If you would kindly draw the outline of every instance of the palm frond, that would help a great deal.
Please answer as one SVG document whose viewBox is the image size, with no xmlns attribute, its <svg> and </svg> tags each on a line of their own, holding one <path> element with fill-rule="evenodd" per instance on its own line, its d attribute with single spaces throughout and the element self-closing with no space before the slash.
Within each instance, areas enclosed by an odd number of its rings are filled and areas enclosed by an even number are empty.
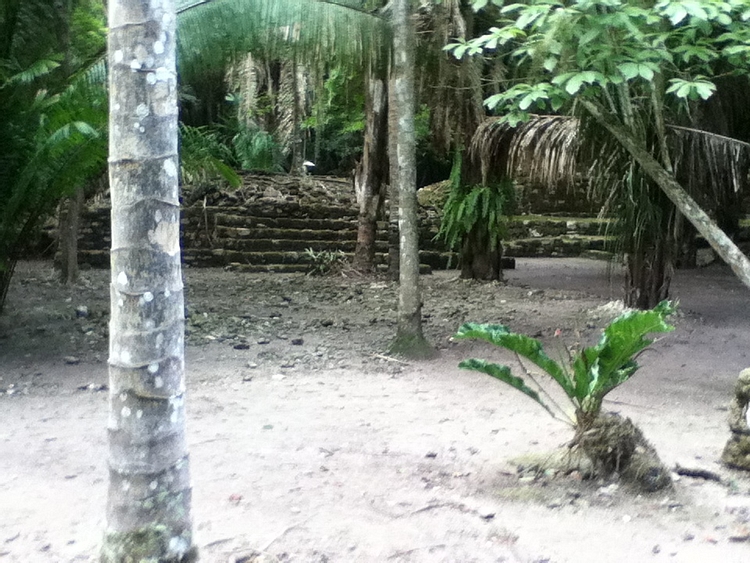
<svg viewBox="0 0 750 563">
<path fill-rule="evenodd" d="M 529 121 L 514 128 L 496 118 L 486 120 L 477 129 L 470 145 L 470 154 L 472 159 L 480 163 L 484 183 L 492 177 L 509 175 L 531 183 L 548 186 L 571 186 L 576 183 L 580 171 L 578 161 L 578 119 L 561 116 L 543 116 L 533 115 Z"/>
<path fill-rule="evenodd" d="M 361 66 L 368 57 L 384 57 L 389 39 L 389 28 L 383 19 L 368 12 L 335 2 L 280 0 L 178 0 L 178 62 L 181 75 L 187 79 L 200 73 L 201 69 L 226 67 L 227 62 L 250 51 L 266 58 L 280 58 L 292 51 L 296 53 L 300 61 L 315 66 L 323 62 Z"/>
</svg>

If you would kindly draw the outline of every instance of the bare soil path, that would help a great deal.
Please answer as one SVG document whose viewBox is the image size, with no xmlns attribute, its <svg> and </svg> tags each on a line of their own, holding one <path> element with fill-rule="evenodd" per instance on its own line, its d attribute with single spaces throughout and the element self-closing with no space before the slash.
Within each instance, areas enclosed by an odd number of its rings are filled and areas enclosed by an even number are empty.
<svg viewBox="0 0 750 563">
<path fill-rule="evenodd" d="M 426 336 L 441 351 L 438 360 L 406 363 L 382 355 L 395 330 L 395 286 L 383 279 L 242 274 L 213 270 L 186 270 L 188 326 L 189 430 L 193 479 L 196 538 L 204 561 L 375 562 L 522 562 L 631 563 L 635 562 L 736 563 L 750 561 L 750 476 L 721 467 L 717 462 L 728 436 L 726 410 L 738 372 L 750 364 L 750 293 L 722 266 L 677 273 L 673 294 L 681 302 L 675 330 L 640 358 L 641 372 L 613 394 L 605 406 L 635 420 L 666 462 L 719 473 L 722 483 L 681 476 L 672 491 L 639 496 L 612 482 L 582 481 L 579 477 L 519 474 L 514 459 L 529 453 L 543 454 L 571 439 L 571 430 L 501 383 L 455 367 L 460 359 L 476 355 L 515 363 L 515 358 L 478 343 L 450 341 L 462 321 L 499 322 L 549 341 L 552 353 L 561 343 L 593 342 L 614 310 L 621 283 L 602 263 L 577 259 L 519 260 L 506 285 L 461 281 L 453 271 L 423 277 Z M 87 271 L 77 288 L 63 288 L 53 281 L 48 262 L 20 263 L 0 325 L 0 563 L 95 561 L 103 526 L 106 489 L 106 416 L 108 271 Z"/>
</svg>

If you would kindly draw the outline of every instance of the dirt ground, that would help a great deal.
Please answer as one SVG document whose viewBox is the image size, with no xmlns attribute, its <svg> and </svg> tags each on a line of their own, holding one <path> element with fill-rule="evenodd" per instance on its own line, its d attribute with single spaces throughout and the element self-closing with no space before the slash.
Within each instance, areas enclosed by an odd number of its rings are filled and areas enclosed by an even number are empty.
<svg viewBox="0 0 750 563">
<path fill-rule="evenodd" d="M 676 328 L 640 358 L 642 369 L 606 401 L 605 407 L 634 419 L 668 465 L 716 471 L 722 482 L 681 476 L 671 491 L 641 496 L 614 482 L 518 472 L 517 457 L 548 452 L 569 440 L 573 432 L 523 396 L 488 377 L 457 369 L 460 359 L 475 356 L 517 363 L 512 356 L 479 343 L 451 341 L 451 336 L 464 321 L 499 322 L 549 341 L 553 357 L 562 344 L 593 343 L 616 307 L 622 281 L 600 262 L 577 259 L 521 259 L 505 285 L 462 281 L 454 271 L 424 276 L 425 332 L 441 355 L 428 362 L 403 362 L 383 354 L 395 331 L 395 286 L 384 279 L 241 274 L 217 270 L 186 270 L 188 329 L 189 437 L 194 488 L 194 526 L 203 561 L 376 562 L 548 562 L 605 563 L 750 561 L 750 475 L 724 468 L 717 462 L 728 436 L 727 407 L 738 372 L 749 365 L 750 295 L 723 265 L 677 273 L 672 292 L 681 303 Z M 20 263 L 0 323 L 0 563 L 95 561 L 104 523 L 106 487 L 107 343 L 108 271 L 86 271 L 79 286 L 66 289 L 53 281 L 50 263 Z"/>
</svg>

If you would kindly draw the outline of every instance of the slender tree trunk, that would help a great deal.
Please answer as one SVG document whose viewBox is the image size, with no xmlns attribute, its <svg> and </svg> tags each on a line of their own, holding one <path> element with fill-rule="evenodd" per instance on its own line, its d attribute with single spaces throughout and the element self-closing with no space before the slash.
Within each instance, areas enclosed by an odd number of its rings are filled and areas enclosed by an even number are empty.
<svg viewBox="0 0 750 563">
<path fill-rule="evenodd" d="M 645 174 L 654 181 L 718 254 L 732 269 L 736 275 L 746 286 L 750 287 L 750 261 L 734 243 L 699 206 L 695 201 L 655 158 L 654 159 L 622 125 L 608 115 L 602 107 L 589 100 L 581 99 L 580 101 L 587 111 L 617 139 L 641 166 Z"/>
<path fill-rule="evenodd" d="M 60 281 L 65 284 L 74 284 L 78 279 L 79 274 L 78 263 L 78 234 L 80 217 L 85 200 L 83 188 L 79 187 L 76 192 L 62 201 L 59 208 L 58 235 L 58 250 L 55 263 Z M 61 74 L 67 80 L 71 73 L 71 17 L 73 9 L 71 0 L 55 0 L 54 5 L 60 19 L 59 26 L 57 31 L 59 44 L 64 55 L 64 59 L 61 65 Z"/>
<path fill-rule="evenodd" d="M 395 103 L 393 102 L 395 94 L 395 81 L 393 69 L 389 69 L 388 90 L 389 101 L 388 106 L 388 142 L 389 166 L 389 210 L 388 231 L 389 235 L 388 252 L 388 266 L 389 276 L 396 282 L 399 278 L 399 270 L 400 250 L 398 226 L 399 208 L 398 180 L 399 174 L 399 166 L 396 158 L 398 134 L 398 117 Z"/>
<path fill-rule="evenodd" d="M 416 168 L 414 114 L 415 109 L 414 50 L 414 33 L 408 0 L 393 0 L 394 39 L 394 91 L 390 101 L 395 104 L 398 118 L 396 153 L 398 172 L 400 255 L 399 282 L 398 325 L 396 338 L 391 347 L 391 352 L 411 357 L 426 357 L 432 354 L 432 350 L 422 334 L 421 299 L 419 272 L 418 226 L 416 184 Z"/>
<path fill-rule="evenodd" d="M 73 195 L 63 200 L 60 205 L 58 228 L 58 251 L 54 261 L 61 283 L 70 285 L 76 283 L 79 277 L 78 256 L 78 240 L 80 220 L 85 202 L 84 188 L 78 188 Z"/>
<path fill-rule="evenodd" d="M 109 0 L 110 175 L 112 207 L 110 366 L 109 465 L 110 471 L 106 531 L 101 556 L 103 562 L 121 563 L 141 561 L 175 562 L 196 560 L 192 537 L 191 502 L 188 455 L 185 436 L 184 327 L 183 289 L 180 262 L 177 138 L 177 89 L 175 59 L 175 8 L 173 0 L 156 2 Z"/>
<path fill-rule="evenodd" d="M 357 270 L 366 273 L 374 271 L 375 246 L 377 235 L 377 220 L 382 214 L 385 184 L 388 171 L 387 146 L 387 127 L 388 123 L 387 98 L 385 81 L 376 75 L 372 62 L 369 62 L 366 81 L 365 115 L 366 115 L 364 148 L 362 161 L 358 164 L 355 174 L 355 191 L 359 208 L 358 233 L 353 263 L 353 267 Z"/>
</svg>

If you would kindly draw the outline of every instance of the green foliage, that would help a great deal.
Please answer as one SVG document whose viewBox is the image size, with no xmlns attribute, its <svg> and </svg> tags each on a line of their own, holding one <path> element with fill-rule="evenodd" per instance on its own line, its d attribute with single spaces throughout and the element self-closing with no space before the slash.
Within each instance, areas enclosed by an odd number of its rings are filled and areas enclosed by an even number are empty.
<svg viewBox="0 0 750 563">
<path fill-rule="evenodd" d="M 195 189 L 203 189 L 223 180 L 233 188 L 238 188 L 241 184 L 241 179 L 231 166 L 234 160 L 234 156 L 231 149 L 223 142 L 218 132 L 211 130 L 207 127 L 194 127 L 180 124 L 180 156 L 182 184 Z"/>
<path fill-rule="evenodd" d="M 470 323 L 462 325 L 455 337 L 463 339 L 476 338 L 507 349 L 528 360 L 538 367 L 560 386 L 575 408 L 577 426 L 584 429 L 600 415 L 603 397 L 628 379 L 639 369 L 636 356 L 653 342 L 648 334 L 670 332 L 675 328 L 665 320 L 675 311 L 675 306 L 665 300 L 653 309 L 646 311 L 629 311 L 621 315 L 606 327 L 598 343 L 594 346 L 585 348 L 570 358 L 570 365 L 563 365 L 552 359 L 546 354 L 540 341 L 527 336 L 511 332 L 507 326 Z M 485 373 L 504 382 L 528 396 L 554 416 L 553 405 L 543 399 L 538 391 L 528 386 L 523 378 L 512 375 L 509 367 L 502 366 L 479 359 L 470 359 L 460 362 L 459 367 Z M 532 381 L 534 376 L 527 374 Z"/>
<path fill-rule="evenodd" d="M 304 252 L 309 259 L 309 268 L 306 275 L 315 276 L 323 276 L 337 274 L 341 272 L 348 263 L 347 255 L 342 251 L 323 251 L 317 252 L 309 248 Z"/>
<path fill-rule="evenodd" d="M 17 16 L 12 25 L 0 19 L 0 120 L 0 310 L 3 304 L 11 274 L 19 254 L 41 220 L 53 210 L 61 197 L 70 194 L 103 171 L 106 161 L 106 143 L 107 103 L 102 74 L 89 71 L 92 60 L 105 46 L 103 4 L 96 0 L 79 0 L 68 20 L 49 3 L 33 1 L 19 3 Z M 61 26 L 68 26 L 69 46 L 62 41 L 63 33 L 58 33 Z"/>
<path fill-rule="evenodd" d="M 271 134 L 258 128 L 242 126 L 232 140 L 233 148 L 237 159 L 242 169 L 249 170 L 271 172 L 283 172 L 284 157 L 280 147 Z"/>
<path fill-rule="evenodd" d="M 477 241 L 482 241 L 491 250 L 496 250 L 507 235 L 508 218 L 514 205 L 514 189 L 512 180 L 506 178 L 499 183 L 488 185 L 463 186 L 458 183 L 457 177 L 461 171 L 454 166 L 451 181 L 452 187 L 443 209 L 440 228 L 436 238 L 443 240 L 450 249 L 459 249 L 467 236 L 475 236 Z"/>
<path fill-rule="evenodd" d="M 536 0 L 528 3 L 515 3 L 504 6 L 501 11 L 503 19 L 485 35 L 445 46 L 457 57 L 487 53 L 503 53 L 513 65 L 524 70 L 525 77 L 522 82 L 485 100 L 487 107 L 503 110 L 511 124 L 526 120 L 530 112 L 556 111 L 579 95 L 592 96 L 613 88 L 627 87 L 648 90 L 660 81 L 671 84 L 666 93 L 682 101 L 709 97 L 715 89 L 712 77 L 725 72 L 746 72 L 750 64 L 750 10 L 746 1 L 718 2 L 711 0 L 697 0 L 689 2 L 661 1 L 651 5 L 616 0 L 598 1 L 580 0 L 564 4 L 547 0 Z M 488 2 L 475 2 L 475 8 L 483 8 Z"/>
<path fill-rule="evenodd" d="M 326 79 L 318 90 L 318 94 L 312 108 L 311 116 L 301 125 L 314 136 L 315 154 L 314 159 L 317 171 L 327 171 L 349 173 L 354 166 L 355 161 L 361 156 L 364 139 L 365 115 L 364 76 L 361 69 L 349 70 L 343 67 L 334 67 L 329 71 Z"/>
</svg>

